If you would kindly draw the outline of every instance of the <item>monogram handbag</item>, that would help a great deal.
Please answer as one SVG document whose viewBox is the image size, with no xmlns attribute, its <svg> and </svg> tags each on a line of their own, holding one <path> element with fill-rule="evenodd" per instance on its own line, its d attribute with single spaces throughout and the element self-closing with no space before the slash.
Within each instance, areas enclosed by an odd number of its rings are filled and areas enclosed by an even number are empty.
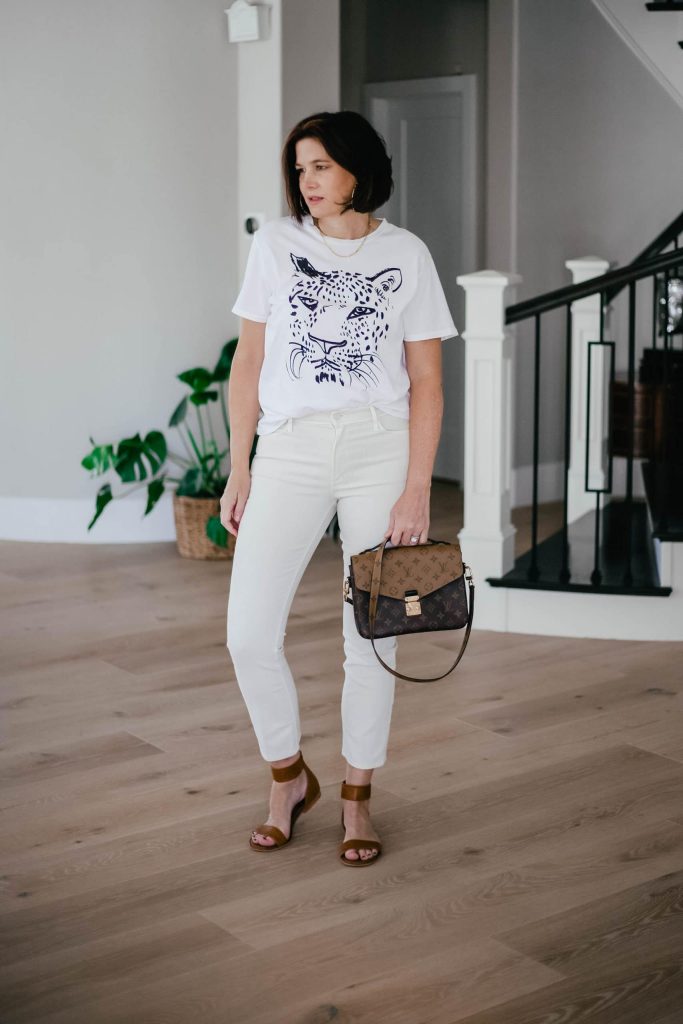
<svg viewBox="0 0 683 1024">
<path fill-rule="evenodd" d="M 360 635 L 372 641 L 373 649 L 380 663 L 396 676 L 410 681 L 429 682 L 441 679 L 453 671 L 463 656 L 471 630 L 474 608 L 474 584 L 470 568 L 463 563 L 459 544 L 429 539 L 422 544 L 387 547 L 390 538 L 351 557 L 349 575 L 344 579 L 343 600 L 353 605 L 355 622 Z M 464 627 L 465 631 L 458 655 L 452 666 L 440 676 L 423 678 L 410 676 L 396 671 L 386 664 L 377 652 L 374 642 L 375 638 L 439 630 L 460 629 Z"/>
</svg>

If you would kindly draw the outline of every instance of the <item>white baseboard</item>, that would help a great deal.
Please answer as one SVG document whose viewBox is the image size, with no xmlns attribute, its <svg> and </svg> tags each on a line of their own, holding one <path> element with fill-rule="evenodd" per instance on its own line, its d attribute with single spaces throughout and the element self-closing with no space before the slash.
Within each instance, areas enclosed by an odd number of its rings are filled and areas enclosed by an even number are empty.
<svg viewBox="0 0 683 1024">
<path fill-rule="evenodd" d="M 171 494 L 162 497 L 152 511 L 145 518 L 146 497 L 133 496 L 112 500 L 89 532 L 87 527 L 95 512 L 95 497 L 84 499 L 18 498 L 0 498 L 0 540 L 58 543 L 107 544 L 164 542 L 175 541 L 176 537 Z"/>
<path fill-rule="evenodd" d="M 147 517 L 143 517 L 146 499 L 132 496 L 115 500 L 107 506 L 92 530 L 88 531 L 87 526 L 94 513 L 96 499 L 0 498 L 0 539 L 58 543 L 139 543 L 176 541 L 171 495 L 166 493 Z M 562 462 L 539 464 L 539 502 L 562 501 L 564 484 Z M 532 499 L 533 466 L 525 465 L 514 468 L 511 473 L 511 507 L 529 506 Z M 615 460 L 615 493 L 621 493 L 625 471 L 622 460 Z M 639 469 L 634 475 L 634 495 L 639 498 L 644 493 Z"/>
<path fill-rule="evenodd" d="M 8 497 L 0 498 L 0 540 L 57 543 L 106 544 L 168 542 L 176 539 L 171 495 L 164 495 L 149 515 L 143 518 L 146 499 L 132 496 L 112 501 L 89 532 L 87 527 L 95 511 L 95 497 L 84 499 L 19 498 Z M 562 496 L 562 463 L 539 465 L 539 495 L 541 501 L 559 500 Z M 531 504 L 532 482 L 532 466 L 524 466 L 512 471 L 512 506 Z"/>
<path fill-rule="evenodd" d="M 479 583 L 474 628 L 506 632 L 540 635 L 629 640 L 683 641 L 683 552 L 679 559 L 674 564 L 675 551 L 670 560 L 672 567 L 667 584 L 673 587 L 673 593 L 667 597 L 653 597 L 492 587 L 486 582 Z M 669 545 L 674 548 L 682 545 Z"/>
</svg>

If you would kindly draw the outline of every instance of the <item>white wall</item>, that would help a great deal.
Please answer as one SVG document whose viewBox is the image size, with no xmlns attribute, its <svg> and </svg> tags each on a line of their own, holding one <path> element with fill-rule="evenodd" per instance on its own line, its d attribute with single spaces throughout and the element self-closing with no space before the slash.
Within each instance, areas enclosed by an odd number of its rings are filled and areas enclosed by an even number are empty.
<svg viewBox="0 0 683 1024">
<path fill-rule="evenodd" d="M 282 216 L 283 207 L 279 165 L 282 137 L 282 0 L 275 0 L 269 5 L 269 25 L 267 37 L 259 41 L 238 43 L 235 47 L 238 70 L 235 85 L 238 129 L 233 141 L 238 156 L 234 195 L 237 223 L 236 245 L 239 255 L 238 285 L 241 280 L 252 239 L 245 227 L 246 218 L 253 214 L 260 214 L 267 219 Z M 230 314 L 233 334 L 239 332 L 239 319 Z M 228 302 L 231 307 L 237 294 L 236 290 Z"/>
<path fill-rule="evenodd" d="M 251 236 L 246 230 L 246 218 L 251 214 L 262 214 L 267 220 L 285 215 L 287 210 L 281 164 L 282 146 L 291 129 L 303 118 L 319 111 L 339 109 L 339 0 L 273 0 L 270 4 L 270 26 L 267 38 L 259 42 L 238 44 L 238 145 L 239 159 L 237 197 L 239 229 L 240 275 L 245 265 L 251 243 Z M 239 331 L 239 318 L 234 317 L 234 331 Z"/>
<path fill-rule="evenodd" d="M 9 520 L 37 507 L 27 499 L 63 499 L 88 516 L 76 524 L 73 539 L 83 539 L 98 485 L 79 465 L 91 435 L 100 443 L 165 425 L 185 390 L 174 375 L 194 365 L 212 364 L 236 325 L 229 308 L 238 284 L 236 176 L 237 172 L 237 51 L 228 41 L 224 0 L 116 0 L 67 0 L 63 2 L 4 0 L 0 8 L 0 121 L 3 131 L 0 171 L 0 320 L 3 471 L 0 481 L 0 537 Z M 51 513 L 43 521 L 49 533 Z"/>
<path fill-rule="evenodd" d="M 278 160 L 285 131 L 303 114 L 337 107 L 340 70 L 333 58 L 341 30 L 345 65 L 342 105 L 349 105 L 363 80 L 475 70 L 485 78 L 485 0 L 450 5 L 435 1 L 426 20 L 423 7 L 397 2 L 391 22 L 383 20 L 381 3 L 360 11 L 356 0 L 339 0 L 277 0 L 272 4 L 277 36 L 266 43 L 230 45 L 222 0 L 66 1 L 61 4 L 4 0 L 0 8 L 0 116 L 3 126 L 3 159 L 0 163 L 0 413 L 4 444 L 0 499 L 0 536 L 16 536 L 6 525 L 26 522 L 27 538 L 48 539 L 59 500 L 76 539 L 105 539 L 108 509 L 90 538 L 84 535 L 98 485 L 79 465 L 91 435 L 100 443 L 164 425 L 184 390 L 174 375 L 194 364 L 209 364 L 239 325 L 230 312 L 246 255 L 241 216 L 255 207 L 275 216 L 283 212 Z M 520 299 L 569 282 L 564 259 L 593 252 L 624 264 L 677 212 L 681 199 L 675 167 L 683 158 L 682 112 L 588 0 L 524 0 L 519 4 L 517 234 L 501 219 L 489 217 L 487 247 L 495 251 L 495 221 L 502 224 L 508 269 L 523 274 Z M 544 342 L 543 461 L 553 465 L 561 454 L 560 335 Z M 517 466 L 530 462 L 530 347 L 519 342 Z M 32 502 L 44 502 L 40 538 L 31 525 Z M 492 190 L 500 187 L 489 175 L 488 211 L 496 209 Z"/>
</svg>

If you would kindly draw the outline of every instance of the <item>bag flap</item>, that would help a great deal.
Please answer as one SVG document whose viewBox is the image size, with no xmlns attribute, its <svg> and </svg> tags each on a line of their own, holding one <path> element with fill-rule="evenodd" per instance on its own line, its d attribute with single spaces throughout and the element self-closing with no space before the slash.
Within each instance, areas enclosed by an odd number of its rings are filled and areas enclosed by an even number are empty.
<svg viewBox="0 0 683 1024">
<path fill-rule="evenodd" d="M 405 597 L 406 590 L 417 589 L 419 596 L 425 596 L 462 576 L 464 572 L 460 544 L 440 543 L 385 548 L 382 561 L 380 595 L 401 599 Z M 350 557 L 354 585 L 357 590 L 370 591 L 376 551 L 372 550 Z"/>
</svg>

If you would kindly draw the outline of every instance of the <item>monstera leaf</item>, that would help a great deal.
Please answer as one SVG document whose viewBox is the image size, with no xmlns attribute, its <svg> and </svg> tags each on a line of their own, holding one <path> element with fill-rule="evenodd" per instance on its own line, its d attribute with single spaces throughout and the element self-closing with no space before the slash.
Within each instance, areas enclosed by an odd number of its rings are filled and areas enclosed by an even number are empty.
<svg viewBox="0 0 683 1024">
<path fill-rule="evenodd" d="M 133 484 L 127 494 L 146 486 L 147 494 L 144 517 L 153 510 L 172 484 L 177 494 L 196 498 L 221 497 L 227 481 L 223 460 L 229 453 L 230 432 L 226 404 L 225 383 L 229 378 L 238 340 L 234 338 L 224 344 L 213 370 L 198 365 L 175 376 L 190 389 L 172 412 L 168 426 L 176 428 L 185 452 L 175 452 L 169 449 L 164 434 L 157 430 L 151 430 L 143 437 L 140 433 L 124 438 L 118 445 L 98 444 L 90 437 L 91 450 L 82 458 L 81 465 L 94 476 L 113 470 L 124 484 Z M 91 528 L 107 506 L 117 497 L 125 497 L 113 494 L 111 485 L 107 482 L 97 492 L 95 513 L 87 529 Z M 207 535 L 217 545 L 227 547 L 229 534 L 220 521 L 220 516 L 212 516 L 207 523 Z M 218 405 L 228 441 L 228 446 L 216 440 L 214 420 L 209 414 L 211 405 Z M 167 462 L 179 467 L 180 474 L 172 476 L 165 471 Z M 194 409 L 195 423 L 191 425 L 189 413 Z M 252 446 L 252 458 L 256 448 L 256 437 Z"/>
<path fill-rule="evenodd" d="M 128 483 L 143 480 L 150 476 L 154 476 L 163 464 L 167 453 L 167 445 L 163 434 L 159 431 L 150 431 L 143 441 L 139 433 L 120 442 L 118 451 L 114 461 L 114 468 L 123 482 Z M 145 459 L 149 465 L 149 471 L 145 465 Z"/>
</svg>

